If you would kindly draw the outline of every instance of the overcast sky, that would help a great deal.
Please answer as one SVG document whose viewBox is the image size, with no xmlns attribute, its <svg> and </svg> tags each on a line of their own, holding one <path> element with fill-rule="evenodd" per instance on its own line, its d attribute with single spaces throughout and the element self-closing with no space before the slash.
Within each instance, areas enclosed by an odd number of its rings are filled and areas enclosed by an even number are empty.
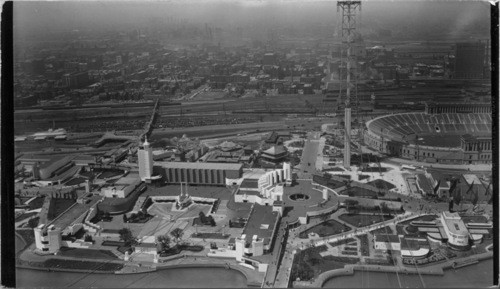
<svg viewBox="0 0 500 289">
<path fill-rule="evenodd" d="M 177 21 L 184 19 L 191 22 L 222 26 L 265 24 L 315 23 L 334 24 L 338 23 L 336 1 L 308 0 L 195 0 L 173 1 L 102 1 L 30 2 L 14 2 L 14 19 L 15 27 L 18 31 L 70 29 L 108 27 L 125 27 L 129 25 L 144 25 L 154 19 L 161 22 L 170 19 Z M 361 25 L 377 24 L 387 28 L 403 25 L 436 25 L 435 29 L 445 29 L 459 31 L 471 25 L 480 25 L 489 29 L 489 3 L 484 1 L 410 1 L 406 0 L 390 1 L 369 1 L 362 1 Z"/>
</svg>

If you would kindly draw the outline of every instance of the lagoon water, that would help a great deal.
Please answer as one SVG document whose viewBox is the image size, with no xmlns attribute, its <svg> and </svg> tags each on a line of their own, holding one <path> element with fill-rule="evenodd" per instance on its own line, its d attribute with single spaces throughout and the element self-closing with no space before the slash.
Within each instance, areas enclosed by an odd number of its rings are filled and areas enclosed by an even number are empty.
<svg viewBox="0 0 500 289">
<path fill-rule="evenodd" d="M 355 274 L 351 276 L 341 276 L 330 279 L 324 283 L 323 288 L 485 288 L 493 285 L 493 259 L 488 259 L 477 264 L 455 270 L 446 270 L 444 276 L 420 275 L 413 275 L 399 274 L 399 278 L 395 273 L 369 272 L 355 271 Z"/>
<path fill-rule="evenodd" d="M 16 269 L 16 287 L 35 287 L 66 288 L 70 287 L 118 288 L 194 288 L 198 287 L 211 288 L 240 288 L 247 287 L 246 278 L 242 273 L 234 270 L 228 270 L 224 268 L 174 268 L 148 273 L 121 275 L 109 274 L 94 274 L 59 272 L 51 272 L 26 269 Z"/>
</svg>

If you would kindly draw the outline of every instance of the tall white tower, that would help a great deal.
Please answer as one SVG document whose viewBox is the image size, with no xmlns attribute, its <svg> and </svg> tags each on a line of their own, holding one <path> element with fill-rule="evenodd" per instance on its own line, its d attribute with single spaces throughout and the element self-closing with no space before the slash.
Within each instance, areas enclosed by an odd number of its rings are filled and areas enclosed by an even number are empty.
<svg viewBox="0 0 500 289">
<path fill-rule="evenodd" d="M 144 143 L 143 143 L 142 147 L 139 148 L 138 153 L 139 175 L 142 181 L 144 181 L 151 178 L 153 170 L 153 159 L 152 148 L 151 148 L 149 143 L 146 138 Z"/>
<path fill-rule="evenodd" d="M 283 177 L 284 179 L 286 184 L 289 185 L 293 184 L 292 183 L 292 171 L 291 164 L 288 162 L 284 162 L 283 165 L 283 172 L 284 170 Z"/>
</svg>

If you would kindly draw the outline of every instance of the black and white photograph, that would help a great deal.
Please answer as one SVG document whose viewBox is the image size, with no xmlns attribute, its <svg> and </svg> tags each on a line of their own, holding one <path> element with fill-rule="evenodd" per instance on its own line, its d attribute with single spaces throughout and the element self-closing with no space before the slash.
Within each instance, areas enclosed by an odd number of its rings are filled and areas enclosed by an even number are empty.
<svg viewBox="0 0 500 289">
<path fill-rule="evenodd" d="M 85 1 L 14 1 L 12 11 L 12 92 L 7 96 L 2 88 L 2 105 L 8 97 L 12 103 L 12 140 L 2 137 L 2 157 L 11 157 L 12 186 L 2 187 L 2 203 L 11 200 L 12 231 L 2 241 L 2 257 L 8 251 L 14 258 L 8 287 L 29 288 L 498 288 L 498 17 L 498 3 L 489 1 L 399 0 L 237 0 Z M 5 152 L 3 142 L 12 143 L 13 153 Z"/>
</svg>

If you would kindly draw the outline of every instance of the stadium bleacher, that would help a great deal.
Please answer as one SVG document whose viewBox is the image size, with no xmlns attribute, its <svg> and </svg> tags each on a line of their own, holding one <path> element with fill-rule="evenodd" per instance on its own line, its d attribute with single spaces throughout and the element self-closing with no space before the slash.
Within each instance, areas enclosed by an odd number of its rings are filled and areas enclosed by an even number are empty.
<svg viewBox="0 0 500 289">
<path fill-rule="evenodd" d="M 402 140 L 409 135 L 415 134 L 416 135 L 441 134 L 454 135 L 482 133 L 491 133 L 492 118 L 490 114 L 437 114 L 415 113 L 403 113 L 401 114 L 387 115 L 375 119 L 367 123 L 367 128 L 372 132 L 378 135 L 382 133 L 385 137 Z"/>
</svg>

